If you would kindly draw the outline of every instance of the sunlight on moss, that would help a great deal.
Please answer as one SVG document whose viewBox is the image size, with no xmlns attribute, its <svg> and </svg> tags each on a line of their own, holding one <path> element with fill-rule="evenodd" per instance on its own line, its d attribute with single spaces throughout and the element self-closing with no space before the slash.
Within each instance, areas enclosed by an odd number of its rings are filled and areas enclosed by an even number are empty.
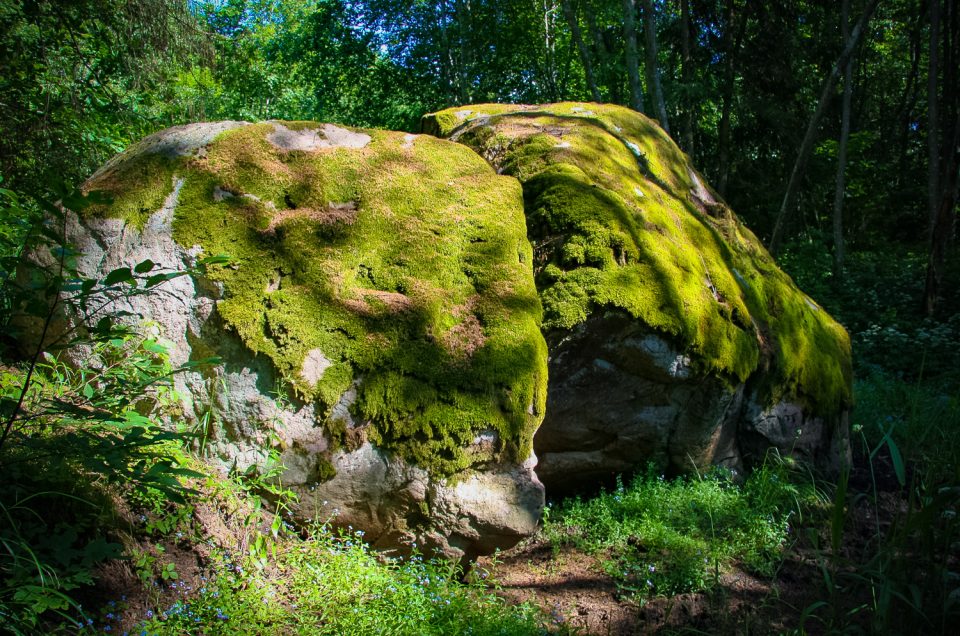
<svg viewBox="0 0 960 636">
<path fill-rule="evenodd" d="M 690 166 L 687 157 L 653 121 L 629 109 L 610 105 L 563 103 L 544 106 L 483 104 L 451 109 L 425 116 L 423 128 L 471 146 L 505 174 L 516 176 L 523 185 L 529 237 L 534 246 L 535 277 L 544 307 L 544 330 L 570 329 L 600 308 L 620 308 L 679 342 L 708 369 L 740 381 L 748 380 L 761 365 L 770 368 L 760 389 L 773 400 L 785 397 L 807 403 L 828 416 L 851 404 L 850 344 L 845 330 L 795 286 L 777 266 L 759 242 Z"/>
<path fill-rule="evenodd" d="M 279 149 L 267 139 L 275 124 L 265 122 L 225 132 L 199 154 L 174 160 L 150 154 L 124 162 L 97 186 L 114 195 L 114 205 L 97 212 L 142 223 L 144 211 L 155 210 L 170 191 L 173 174 L 184 180 L 173 225 L 174 238 L 187 248 L 196 246 L 206 254 L 230 254 L 235 263 L 211 274 L 226 290 L 217 309 L 252 352 L 268 356 L 288 384 L 305 400 L 319 402 L 328 414 L 355 382 L 358 396 L 351 410 L 372 441 L 433 472 L 450 475 L 478 461 L 521 461 L 531 453 L 533 434 L 543 416 L 546 387 L 546 347 L 539 329 L 542 310 L 530 271 L 532 252 L 526 237 L 521 190 L 515 180 L 499 176 L 469 148 L 426 136 L 407 139 L 403 134 L 369 130 L 370 143 L 362 148 L 334 147 L 308 151 Z M 495 429 L 502 443 L 492 456 L 478 458 L 463 452 L 480 431 Z M 309 382 L 304 361 L 315 351 L 322 355 L 325 367 Z M 310 131 L 316 123 L 287 122 L 288 131 Z"/>
</svg>

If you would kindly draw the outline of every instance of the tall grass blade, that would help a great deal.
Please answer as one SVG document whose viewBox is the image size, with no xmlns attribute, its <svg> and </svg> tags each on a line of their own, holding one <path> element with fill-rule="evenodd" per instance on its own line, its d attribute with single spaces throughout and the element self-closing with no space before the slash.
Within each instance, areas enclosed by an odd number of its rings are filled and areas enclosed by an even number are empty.
<svg viewBox="0 0 960 636">
<path fill-rule="evenodd" d="M 838 555 L 842 542 L 846 517 L 846 502 L 850 469 L 849 465 L 844 465 L 839 478 L 834 498 L 833 507 L 831 517 L 831 546 L 834 559 Z"/>
<path fill-rule="evenodd" d="M 891 458 L 897 479 L 901 487 L 905 487 L 906 483 L 905 466 L 903 458 L 898 446 L 889 433 L 888 433 L 885 438 Z"/>
</svg>

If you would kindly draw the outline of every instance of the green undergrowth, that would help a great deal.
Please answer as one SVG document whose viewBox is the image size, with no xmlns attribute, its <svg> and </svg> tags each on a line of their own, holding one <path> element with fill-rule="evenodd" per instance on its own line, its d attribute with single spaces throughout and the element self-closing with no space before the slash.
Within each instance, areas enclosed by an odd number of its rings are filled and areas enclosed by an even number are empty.
<svg viewBox="0 0 960 636">
<path fill-rule="evenodd" d="M 425 116 L 423 128 L 473 147 L 503 173 L 517 177 L 522 182 L 529 237 L 534 246 L 535 277 L 544 309 L 544 329 L 548 332 L 572 328 L 603 307 L 623 309 L 650 326 L 673 337 L 707 369 L 743 382 L 760 367 L 773 370 L 761 391 L 806 402 L 827 416 L 850 404 L 851 377 L 849 340 L 843 328 L 792 283 L 753 235 L 706 184 L 679 149 L 654 122 L 628 109 L 607 105 L 564 103 L 526 107 L 492 103 L 448 110 Z"/>
<path fill-rule="evenodd" d="M 85 634 L 122 633 L 154 635 L 181 634 L 317 635 L 321 634 L 472 635 L 527 635 L 547 633 L 545 617 L 531 605 L 509 606 L 481 583 L 461 583 L 462 570 L 448 562 L 428 560 L 417 554 L 402 560 L 374 553 L 364 541 L 363 532 L 349 528 L 333 531 L 330 518 L 313 520 L 311 527 L 295 532 L 284 517 L 295 496 L 266 478 L 235 475 L 231 480 L 211 475 L 196 484 L 199 495 L 187 506 L 172 505 L 161 498 L 134 500 L 132 511 L 137 520 L 127 539 L 130 565 L 139 578 L 142 590 L 126 589 L 122 595 L 102 600 L 95 609 L 60 628 Z M 186 550 L 203 552 L 202 567 L 194 571 L 179 568 L 172 554 Z M 262 506 L 263 488 L 269 488 L 273 505 Z M 221 529 L 211 536 L 211 526 Z M 196 563 L 196 553 L 187 562 Z"/>
<path fill-rule="evenodd" d="M 852 425 L 853 464 L 836 486 L 832 508 L 819 533 L 813 531 L 815 558 L 822 573 L 822 598 L 804 610 L 815 629 L 838 633 L 952 633 L 960 612 L 960 569 L 957 565 L 960 530 L 960 441 L 960 355 L 960 322 L 957 318 L 960 297 L 957 284 L 946 283 L 937 316 L 927 316 L 921 311 L 927 248 L 887 244 L 855 246 L 847 255 L 843 277 L 835 275 L 831 257 L 817 234 L 786 245 L 781 262 L 803 287 L 813 292 L 851 333 L 856 371 Z M 960 270 L 953 266 L 947 270 L 947 280 L 956 283 Z"/>
<path fill-rule="evenodd" d="M 522 635 L 545 633 L 539 613 L 533 607 L 509 607 L 483 588 L 466 586 L 457 581 L 458 572 L 446 565 L 422 560 L 416 556 L 405 562 L 382 562 L 355 537 L 331 535 L 327 529 L 319 529 L 307 540 L 280 549 L 273 558 L 273 565 L 286 575 L 281 579 L 257 571 L 247 572 L 247 561 L 232 563 L 223 557 L 200 587 L 177 585 L 181 598 L 158 610 L 136 628 L 148 634 L 204 633 L 209 634 L 394 634 L 425 635 L 429 634 Z"/>
<path fill-rule="evenodd" d="M 855 429 L 863 432 L 866 441 L 873 447 L 890 434 L 904 456 L 904 461 L 921 474 L 924 481 L 931 486 L 947 483 L 960 485 L 960 385 L 957 381 L 943 378 L 930 380 L 916 379 L 905 380 L 881 369 L 873 369 L 857 379 L 855 386 L 857 405 L 853 418 Z"/>
<path fill-rule="evenodd" d="M 549 510 L 543 533 L 556 550 L 567 545 L 604 557 L 604 568 L 623 592 L 641 599 L 710 589 L 735 565 L 767 578 L 775 572 L 792 540 L 791 524 L 797 523 L 802 507 L 815 496 L 811 482 L 792 478 L 790 465 L 773 454 L 739 486 L 728 471 L 717 469 L 707 474 L 667 480 L 652 468 L 625 487 L 620 481 L 615 489 L 590 499 L 570 499 Z"/>
<path fill-rule="evenodd" d="M 844 275 L 839 277 L 834 274 L 831 254 L 822 247 L 826 240 L 816 233 L 809 237 L 786 244 L 780 260 L 783 266 L 800 285 L 812 293 L 849 331 L 854 349 L 857 375 L 862 376 L 878 369 L 909 380 L 957 377 L 960 366 L 960 263 L 948 261 L 937 314 L 929 317 L 923 311 L 923 295 L 928 256 L 928 245 L 909 246 L 888 244 L 856 247 L 847 254 Z"/>
<path fill-rule="evenodd" d="M 881 367 L 866 365 L 856 381 L 852 431 L 853 465 L 844 468 L 833 490 L 831 507 L 827 509 L 820 524 L 807 529 L 805 553 L 813 558 L 820 572 L 821 597 L 802 612 L 811 627 L 831 633 L 865 633 L 886 634 L 913 633 L 948 634 L 960 616 L 960 542 L 960 471 L 960 442 L 960 393 L 955 379 L 948 376 L 925 378 L 919 368 L 911 379 Z"/>
<path fill-rule="evenodd" d="M 523 460 L 532 448 L 532 437 L 545 409 L 546 348 L 539 330 L 541 307 L 530 271 L 532 256 L 525 234 L 520 189 L 512 179 L 499 177 L 469 149 L 432 138 L 369 130 L 371 141 L 366 147 L 287 151 L 276 148 L 266 138 L 275 129 L 270 123 L 246 126 L 223 133 L 199 154 L 172 158 L 141 151 L 86 185 L 113 195 L 113 205 L 93 211 L 142 225 L 144 210 L 155 210 L 176 188 L 173 236 L 183 246 L 233 257 L 233 264 L 212 271 L 211 278 L 225 289 L 217 311 L 253 353 L 267 355 L 288 385 L 328 414 L 354 385 L 358 394 L 351 408 L 356 422 L 367 423 L 366 438 L 435 473 L 450 474 L 490 459 Z M 492 456 L 474 457 L 463 451 L 481 430 L 495 429 L 502 443 Z M 313 130 L 311 122 L 287 122 L 291 130 Z"/>
</svg>

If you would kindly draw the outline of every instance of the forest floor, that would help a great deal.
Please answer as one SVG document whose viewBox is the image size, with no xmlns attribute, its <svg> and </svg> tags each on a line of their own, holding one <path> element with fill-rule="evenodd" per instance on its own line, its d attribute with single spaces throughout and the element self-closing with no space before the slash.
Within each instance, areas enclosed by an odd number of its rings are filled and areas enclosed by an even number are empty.
<svg viewBox="0 0 960 636">
<path fill-rule="evenodd" d="M 697 593 L 641 598 L 624 589 L 605 570 L 606 554 L 588 554 L 570 546 L 554 547 L 539 534 L 507 551 L 478 560 L 476 571 L 492 580 L 495 592 L 511 604 L 529 602 L 541 608 L 560 627 L 566 626 L 572 633 L 593 636 L 629 634 L 825 634 L 832 617 L 823 613 L 865 607 L 871 599 L 831 598 L 825 577 L 837 575 L 837 568 L 846 570 L 845 574 L 856 574 L 855 567 L 871 551 L 878 533 L 884 532 L 907 505 L 887 457 L 875 458 L 875 474 L 871 477 L 868 468 L 853 468 L 850 479 L 850 492 L 870 492 L 875 479 L 878 495 L 875 502 L 869 497 L 854 497 L 855 504 L 848 509 L 843 542 L 838 559 L 829 556 L 830 522 L 821 518 L 800 523 L 793 543 L 786 550 L 774 577 L 759 577 L 737 567 L 714 573 L 709 589 Z M 868 611 L 851 613 L 847 618 L 868 631 L 870 616 Z"/>
<path fill-rule="evenodd" d="M 794 523 L 793 537 L 772 577 L 757 576 L 736 566 L 714 572 L 707 591 L 646 598 L 636 596 L 606 572 L 611 555 L 600 552 L 591 554 L 570 546 L 555 546 L 540 532 L 510 550 L 478 560 L 469 575 L 487 581 L 488 588 L 510 604 L 530 603 L 540 608 L 558 633 L 603 636 L 626 634 L 823 634 L 837 617 L 825 614 L 859 608 L 843 620 L 869 630 L 869 598 L 852 598 L 840 591 L 830 598 L 826 577 L 837 578 L 839 568 L 849 575 L 869 554 L 876 540 L 907 507 L 888 458 L 880 455 L 874 459 L 874 475 L 858 460 L 849 480 L 851 495 L 840 558 L 830 558 L 830 514 L 820 511 Z M 254 530 L 241 522 L 251 511 L 239 508 L 226 512 L 202 503 L 192 514 L 206 542 L 165 539 L 160 556 L 173 564 L 178 576 L 162 585 L 143 585 L 138 577 L 137 559 L 108 562 L 98 578 L 98 585 L 84 601 L 86 606 L 114 608 L 109 599 L 122 599 L 122 606 L 110 610 L 116 615 L 113 631 L 135 633 L 153 608 L 174 607 L 207 584 L 211 563 L 210 544 L 245 546 Z M 156 553 L 149 539 L 143 539 L 132 549 L 134 554 Z M 134 512 L 120 505 L 121 517 L 131 526 L 136 524 Z M 877 498 L 854 494 L 877 491 Z"/>
</svg>

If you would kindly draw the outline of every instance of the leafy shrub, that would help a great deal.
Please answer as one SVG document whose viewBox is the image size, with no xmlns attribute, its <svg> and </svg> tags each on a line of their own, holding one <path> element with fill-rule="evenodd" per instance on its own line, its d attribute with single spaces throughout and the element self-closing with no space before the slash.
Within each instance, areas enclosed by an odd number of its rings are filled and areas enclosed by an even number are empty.
<svg viewBox="0 0 960 636">
<path fill-rule="evenodd" d="M 15 633 L 35 633 L 48 610 L 64 616 L 80 609 L 69 593 L 92 581 L 92 568 L 103 559 L 117 555 L 120 547 L 107 541 L 100 531 L 104 485 L 154 490 L 171 500 L 182 501 L 186 490 L 180 479 L 192 473 L 180 467 L 179 434 L 166 430 L 161 423 L 171 404 L 171 377 L 180 370 L 171 367 L 164 343 L 143 329 L 118 322 L 112 313 L 115 301 L 152 291 L 156 286 L 187 272 L 161 271 L 150 261 L 114 270 L 97 280 L 84 277 L 75 269 L 76 252 L 60 240 L 55 228 L 64 215 L 58 207 L 40 199 L 28 207 L 14 193 L 0 189 L 3 218 L 27 218 L 31 209 L 44 210 L 47 221 L 34 224 L 5 223 L 0 238 L 3 312 L 0 318 L 6 336 L 14 336 L 21 348 L 33 342 L 21 363 L 0 369 L 0 479 L 5 484 L 0 499 L 0 607 L 5 629 Z M 42 269 L 26 256 L 50 249 L 55 267 Z M 83 354 L 84 363 L 79 369 L 64 363 L 62 353 L 68 350 Z M 88 202 L 77 193 L 67 193 L 62 200 L 75 210 Z"/>
<path fill-rule="evenodd" d="M 173 583 L 180 597 L 168 606 L 151 611 L 140 628 L 150 634 L 206 633 L 211 634 L 356 634 L 435 635 L 471 634 L 524 635 L 544 633 L 540 614 L 530 606 L 512 608 L 478 584 L 466 585 L 458 581 L 460 572 L 445 562 L 427 561 L 416 555 L 407 560 L 379 559 L 362 540 L 362 531 L 334 534 L 326 525 L 315 526 L 308 539 L 281 542 L 272 560 L 272 574 L 258 568 L 250 558 L 221 555 L 214 572 L 196 590 L 185 584 Z"/>
</svg>

